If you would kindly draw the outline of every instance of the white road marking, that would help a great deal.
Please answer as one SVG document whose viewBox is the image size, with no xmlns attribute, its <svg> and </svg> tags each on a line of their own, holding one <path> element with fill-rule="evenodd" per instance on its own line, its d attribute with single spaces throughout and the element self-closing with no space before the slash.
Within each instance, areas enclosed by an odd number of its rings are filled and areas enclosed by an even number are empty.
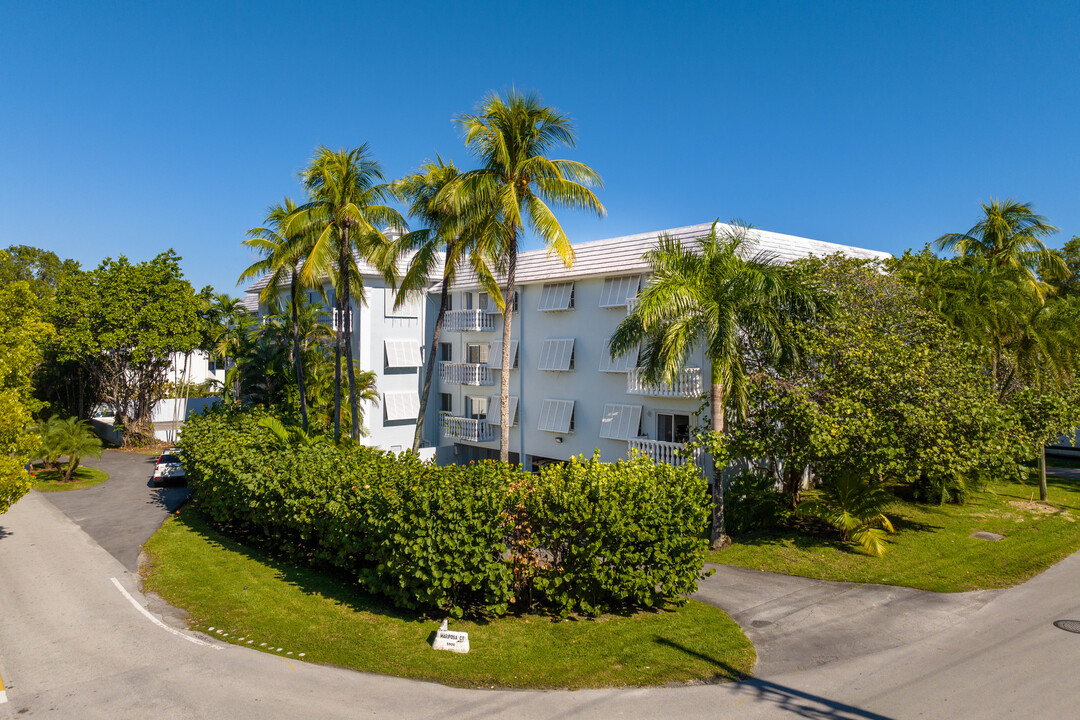
<svg viewBox="0 0 1080 720">
<path fill-rule="evenodd" d="M 116 587 L 129 601 L 135 608 L 152 622 L 167 631 L 175 635 L 198 645 L 205 646 L 220 650 L 221 647 L 186 634 L 176 629 L 169 626 L 154 616 L 139 603 L 121 584 L 115 577 L 110 579 Z"/>
<path fill-rule="evenodd" d="M 0 690 L 0 704 L 2 704 L 8 702 L 8 700 L 7 695 L 5 690 Z"/>
</svg>

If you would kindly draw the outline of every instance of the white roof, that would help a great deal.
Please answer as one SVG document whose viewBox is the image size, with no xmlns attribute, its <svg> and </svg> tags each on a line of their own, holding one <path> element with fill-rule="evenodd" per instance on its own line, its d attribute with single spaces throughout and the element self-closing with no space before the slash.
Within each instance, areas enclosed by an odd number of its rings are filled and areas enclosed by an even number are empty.
<svg viewBox="0 0 1080 720">
<path fill-rule="evenodd" d="M 666 234 L 683 240 L 699 238 L 708 234 L 712 227 L 712 222 L 574 244 L 575 258 L 571 268 L 567 269 L 557 255 L 545 249 L 526 251 L 518 255 L 516 282 L 522 284 L 550 281 L 560 281 L 593 276 L 607 276 L 643 273 L 650 269 L 642 257 L 644 253 L 655 246 L 659 234 Z M 870 259 L 882 259 L 890 257 L 890 253 L 825 242 L 756 229 L 748 233 L 756 242 L 755 250 L 771 253 L 784 263 L 813 255 L 824 256 L 841 252 L 851 257 Z M 476 278 L 466 267 L 462 269 L 455 287 L 473 287 L 478 285 Z M 720 222 L 718 229 L 731 226 Z"/>
<path fill-rule="evenodd" d="M 354 252 L 354 259 L 361 274 L 365 277 L 382 277 L 382 273 L 365 260 L 361 258 Z M 246 289 L 245 292 L 251 294 L 258 293 L 266 287 L 272 275 L 266 274 Z M 414 254 L 410 252 L 401 258 L 396 265 L 399 276 L 404 275 Z M 441 278 L 443 254 L 439 253 L 433 275 L 433 281 Z M 291 272 L 284 271 L 279 287 L 287 287 L 291 281 Z M 302 261 L 299 267 L 303 267 Z"/>
</svg>

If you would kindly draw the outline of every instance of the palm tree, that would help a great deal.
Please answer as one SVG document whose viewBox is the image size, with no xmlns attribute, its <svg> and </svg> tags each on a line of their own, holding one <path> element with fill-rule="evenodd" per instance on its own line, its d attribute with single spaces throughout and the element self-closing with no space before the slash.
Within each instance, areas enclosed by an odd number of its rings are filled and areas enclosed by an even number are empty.
<svg viewBox="0 0 1080 720">
<path fill-rule="evenodd" d="M 585 164 L 574 161 L 549 159 L 546 154 L 555 146 L 575 147 L 575 134 L 570 118 L 544 105 L 536 95 L 511 92 L 504 97 L 492 93 L 480 103 L 475 114 L 464 114 L 458 120 L 464 131 L 466 145 L 482 165 L 479 169 L 466 172 L 444 191 L 456 211 L 466 213 L 475 221 L 490 216 L 491 246 L 500 248 L 506 274 L 502 297 L 496 301 L 503 313 L 502 368 L 510 368 L 511 327 L 518 251 L 526 225 L 570 268 L 574 257 L 572 245 L 551 209 L 552 205 L 592 211 L 602 218 L 606 211 L 589 187 L 602 184 L 599 175 Z M 501 413 L 500 460 L 509 461 L 509 371 L 503 370 L 500 383 Z"/>
<path fill-rule="evenodd" d="M 289 306 L 292 311 L 292 356 L 299 393 L 302 428 L 306 431 L 308 427 L 304 374 L 300 354 L 300 332 L 297 314 L 299 277 L 298 266 L 308 250 L 311 237 L 304 227 L 297 228 L 297 232 L 290 235 L 284 231 L 297 208 L 296 203 L 286 196 L 281 204 L 270 206 L 265 221 L 267 226 L 254 228 L 248 231 L 248 239 L 242 243 L 264 256 L 241 273 L 238 283 L 269 273 L 268 281 L 260 296 L 260 300 L 267 301 L 272 297 L 277 300 L 277 288 L 288 278 L 290 295 Z"/>
<path fill-rule="evenodd" d="M 427 359 L 412 449 L 414 453 L 419 451 L 425 415 L 435 368 L 442 327 L 448 304 L 449 289 L 456 277 L 459 267 L 468 262 L 481 281 L 487 286 L 492 297 L 498 296 L 500 291 L 490 268 L 493 253 L 486 243 L 493 235 L 483 231 L 483 222 L 466 225 L 464 219 L 470 212 L 455 212 L 445 195 L 439 200 L 440 193 L 461 176 L 453 163 L 438 158 L 424 164 L 420 170 L 392 184 L 395 194 L 407 203 L 409 216 L 418 220 L 425 227 L 403 235 L 395 244 L 395 258 L 412 253 L 408 269 L 401 279 L 396 300 L 398 305 L 406 302 L 409 297 L 425 291 L 432 275 L 438 268 L 439 254 L 442 250 L 442 277 L 439 308 L 434 326 L 431 346 Z"/>
<path fill-rule="evenodd" d="M 1036 275 L 1036 270 L 1064 275 L 1065 267 L 1062 258 L 1048 249 L 1042 239 L 1059 231 L 1047 222 L 1046 218 L 1034 212 L 1031 203 L 1020 203 L 1012 199 L 1002 201 L 993 198 L 990 204 L 982 204 L 983 217 L 966 233 L 947 233 L 934 242 L 938 249 L 949 249 L 963 257 L 978 256 L 986 259 L 993 268 L 1006 267 L 1021 271 L 1028 282 L 1042 294 L 1043 289 Z"/>
<path fill-rule="evenodd" d="M 716 222 L 709 233 L 688 247 L 677 238 L 661 234 L 657 247 L 644 254 L 652 273 L 635 309 L 617 326 L 608 345 L 613 358 L 641 345 L 640 361 L 649 382 L 671 382 L 695 348 L 703 347 L 710 364 L 709 398 L 711 430 L 721 434 L 726 433 L 728 412 L 733 409 L 740 418 L 747 415 L 747 374 L 744 358 L 745 345 L 752 345 L 756 354 L 768 362 L 789 363 L 798 357 L 797 343 L 792 330 L 792 320 L 810 319 L 831 310 L 832 300 L 803 274 L 796 274 L 768 253 L 754 251 L 749 226 L 736 224 L 720 230 Z M 722 463 L 714 462 L 713 493 L 715 504 L 709 539 L 715 548 L 726 543 L 723 509 Z"/>
<path fill-rule="evenodd" d="M 286 230 L 289 237 L 311 234 L 302 271 L 302 281 L 311 286 L 318 284 L 323 276 L 329 277 L 335 289 L 335 300 L 343 330 L 335 340 L 335 441 L 340 439 L 341 356 L 343 343 L 349 385 L 349 402 L 353 439 L 359 438 L 358 398 L 353 358 L 351 305 L 353 297 L 364 302 L 363 279 L 356 262 L 356 256 L 370 263 L 380 272 L 391 286 L 396 285 L 396 274 L 390 250 L 391 243 L 378 228 L 379 224 L 404 230 L 406 224 L 400 213 L 384 204 L 391 194 L 377 160 L 372 157 L 368 144 L 349 150 L 332 150 L 324 146 L 318 147 L 311 163 L 302 173 L 303 183 L 309 194 L 309 201 L 297 209 L 290 219 Z"/>
</svg>

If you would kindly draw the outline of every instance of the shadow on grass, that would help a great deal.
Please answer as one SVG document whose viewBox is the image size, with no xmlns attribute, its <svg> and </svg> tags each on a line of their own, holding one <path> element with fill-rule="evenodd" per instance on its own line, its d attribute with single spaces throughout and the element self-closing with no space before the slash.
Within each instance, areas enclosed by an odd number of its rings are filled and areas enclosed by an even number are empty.
<svg viewBox="0 0 1080 720">
<path fill-rule="evenodd" d="M 213 547 L 220 548 L 239 554 L 273 569 L 280 579 L 307 594 L 328 598 L 356 612 L 366 612 L 409 622 L 430 621 L 433 617 L 425 614 L 396 608 L 388 602 L 365 592 L 358 587 L 355 580 L 336 568 L 307 566 L 300 565 L 293 561 L 273 555 L 260 548 L 218 531 L 193 506 L 187 506 L 177 517 L 179 521 Z M 482 625 L 487 623 L 484 619 L 469 618 L 473 622 Z"/>
<path fill-rule="evenodd" d="M 676 642 L 660 637 L 655 637 L 655 642 L 699 659 L 715 667 L 718 675 L 734 679 L 739 682 L 733 686 L 737 691 L 752 694 L 758 701 L 768 703 L 787 713 L 807 718 L 843 720 L 892 720 L 887 716 L 864 710 L 860 708 L 765 680 L 749 677 L 715 656 L 688 648 Z"/>
</svg>

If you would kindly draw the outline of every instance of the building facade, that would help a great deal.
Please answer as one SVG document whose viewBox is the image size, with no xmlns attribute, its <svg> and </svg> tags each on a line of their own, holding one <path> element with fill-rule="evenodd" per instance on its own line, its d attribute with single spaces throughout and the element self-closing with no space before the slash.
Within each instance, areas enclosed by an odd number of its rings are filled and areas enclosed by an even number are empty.
<svg viewBox="0 0 1080 720">
<path fill-rule="evenodd" d="M 630 310 L 649 276 L 643 253 L 655 246 L 660 231 L 577 244 L 571 269 L 542 249 L 519 254 L 510 368 L 501 368 L 502 315 L 474 277 L 462 272 L 453 289 L 437 352 L 437 368 L 425 422 L 425 455 L 435 454 L 440 464 L 499 457 L 499 387 L 501 373 L 510 373 L 510 458 L 531 470 L 575 456 L 599 454 L 604 461 L 623 459 L 632 449 L 669 463 L 689 461 L 679 452 L 703 417 L 710 368 L 700 348 L 694 352 L 674 383 L 645 383 L 634 353 L 611 360 L 607 340 Z M 396 451 L 411 448 L 426 356 L 439 303 L 438 293 L 395 311 L 392 291 L 372 268 L 366 268 L 367 302 L 354 307 L 354 338 L 361 367 L 376 372 L 381 408 L 366 408 L 369 444 Z M 750 232 L 757 249 L 784 261 L 841 252 L 859 258 L 885 258 L 885 253 L 756 230 Z M 661 231 L 689 242 L 709 233 L 712 223 Z M 257 283 L 247 292 L 256 293 L 264 286 Z"/>
</svg>

